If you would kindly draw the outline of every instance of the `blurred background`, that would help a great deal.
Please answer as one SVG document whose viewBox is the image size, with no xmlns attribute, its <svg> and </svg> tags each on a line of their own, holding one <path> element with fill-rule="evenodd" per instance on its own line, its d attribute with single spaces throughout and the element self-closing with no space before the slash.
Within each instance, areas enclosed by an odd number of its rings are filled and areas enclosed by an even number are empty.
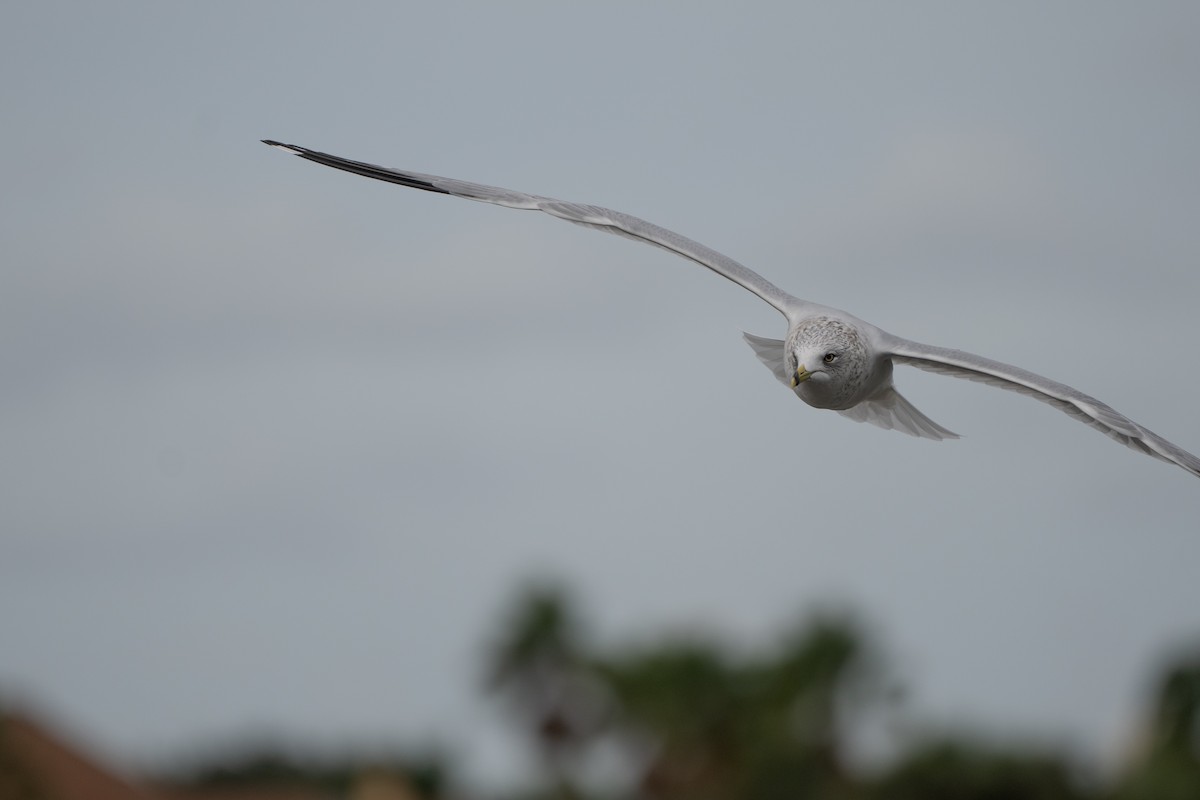
<svg viewBox="0 0 1200 800">
<path fill-rule="evenodd" d="M 754 296 L 675 256 L 545 218 L 406 190 L 316 166 L 262 146 L 268 137 L 357 159 L 614 207 L 676 230 L 738 259 L 793 294 L 845 309 L 900 335 L 1013 362 L 1091 393 L 1194 453 L 1200 449 L 1194 345 L 1200 338 L 1200 103 L 1200 10 L 1191 3 L 820 4 L 272 3 L 179 5 L 123 1 L 10 4 L 0 11 L 0 375 L 0 678 L 2 786 L 37 797 L 37 747 L 81 753 L 150 791 L 230 792 L 284 784 L 334 796 L 579 797 L 984 797 L 1197 796 L 1200 488 L 1184 471 L 1138 455 L 1028 398 L 912 370 L 897 370 L 900 391 L 962 441 L 924 442 L 804 407 L 761 367 L 739 333 L 782 337 L 782 319 Z"/>
</svg>

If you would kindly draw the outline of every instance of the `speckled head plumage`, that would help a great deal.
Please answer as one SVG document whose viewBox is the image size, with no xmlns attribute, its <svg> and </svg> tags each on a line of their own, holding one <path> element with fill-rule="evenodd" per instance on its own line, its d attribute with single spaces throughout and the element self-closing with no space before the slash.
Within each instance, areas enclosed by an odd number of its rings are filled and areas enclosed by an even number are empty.
<svg viewBox="0 0 1200 800">
<path fill-rule="evenodd" d="M 850 407 L 859 401 L 870 377 L 869 349 L 860 332 L 850 323 L 827 316 L 816 316 L 803 321 L 790 331 L 786 345 L 786 365 L 793 389 L 807 403 L 815 407 L 837 409 Z"/>
</svg>

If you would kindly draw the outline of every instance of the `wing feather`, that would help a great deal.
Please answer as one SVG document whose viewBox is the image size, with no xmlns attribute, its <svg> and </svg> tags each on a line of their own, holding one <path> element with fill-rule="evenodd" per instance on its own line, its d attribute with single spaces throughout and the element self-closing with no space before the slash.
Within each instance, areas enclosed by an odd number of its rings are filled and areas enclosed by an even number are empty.
<svg viewBox="0 0 1200 800">
<path fill-rule="evenodd" d="M 760 362 L 764 364 L 781 383 L 790 388 L 791 379 L 786 370 L 785 362 L 786 358 L 784 341 L 757 336 L 744 332 L 743 336 L 747 343 L 751 346 Z"/>
<path fill-rule="evenodd" d="M 1055 407 L 1132 449 L 1177 465 L 1192 474 L 1200 477 L 1200 459 L 1130 419 L 1104 403 L 1071 387 L 1017 367 L 962 351 L 926 345 L 892 336 L 887 348 L 895 363 L 910 365 L 927 371 L 980 382 L 1026 395 Z"/>
<path fill-rule="evenodd" d="M 935 422 L 916 408 L 890 384 L 884 387 L 869 398 L 848 409 L 838 410 L 840 414 L 852 420 L 869 423 L 888 430 L 896 430 L 913 436 L 939 441 L 946 439 L 956 439 L 960 436 Z"/>
<path fill-rule="evenodd" d="M 701 265 L 755 294 L 789 318 L 806 304 L 775 286 L 760 275 L 730 258 L 686 237 L 631 215 L 597 206 L 570 202 L 442 177 L 378 166 L 271 140 L 263 140 L 266 144 L 314 162 L 370 178 L 428 191 L 524 210 L 538 210 L 575 224 L 620 235 L 665 249 Z"/>
</svg>

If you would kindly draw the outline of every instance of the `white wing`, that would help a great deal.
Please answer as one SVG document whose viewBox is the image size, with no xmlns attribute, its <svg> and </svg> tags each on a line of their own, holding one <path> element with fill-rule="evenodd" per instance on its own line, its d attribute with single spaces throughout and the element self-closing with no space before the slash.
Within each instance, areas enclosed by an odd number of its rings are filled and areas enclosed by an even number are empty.
<svg viewBox="0 0 1200 800">
<path fill-rule="evenodd" d="M 807 304 L 788 294 L 736 261 L 690 239 L 636 217 L 597 206 L 574 203 L 436 176 L 377 166 L 270 140 L 262 140 L 267 144 L 311 161 L 367 177 L 423 190 L 481 201 L 517 209 L 538 210 L 576 224 L 624 236 L 664 248 L 706 267 L 755 294 L 788 317 Z"/>
<path fill-rule="evenodd" d="M 982 382 L 1008 390 L 1024 394 L 1051 405 L 1133 449 L 1177 465 L 1200 478 L 1200 459 L 1131 420 L 1100 401 L 1070 387 L 1019 368 L 962 351 L 926 345 L 890 336 L 886 347 L 895 363 L 908 364 L 929 371 Z"/>
<path fill-rule="evenodd" d="M 781 383 L 790 388 L 791 384 L 791 379 L 787 372 L 785 362 L 786 358 L 784 341 L 757 336 L 744 332 L 743 337 L 752 348 L 758 358 L 775 376 Z"/>
<path fill-rule="evenodd" d="M 838 410 L 840 414 L 852 420 L 869 423 L 888 430 L 896 430 L 913 436 L 939 441 L 946 439 L 958 439 L 959 435 L 936 423 L 916 408 L 889 383 L 870 397 L 848 409 Z"/>
</svg>

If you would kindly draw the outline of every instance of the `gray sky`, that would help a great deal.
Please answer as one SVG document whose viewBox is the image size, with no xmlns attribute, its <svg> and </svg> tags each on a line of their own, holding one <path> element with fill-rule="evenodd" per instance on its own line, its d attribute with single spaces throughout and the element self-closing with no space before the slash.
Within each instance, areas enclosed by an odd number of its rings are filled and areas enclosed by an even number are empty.
<svg viewBox="0 0 1200 800">
<path fill-rule="evenodd" d="M 0 690 L 35 702 L 132 764 L 247 731 L 280 731 L 311 742 L 452 740 L 475 775 L 504 774 L 517 752 L 478 690 L 477 657 L 510 593 L 527 576 L 552 573 L 572 581 L 606 637 L 703 626 L 758 643 L 816 604 L 846 603 L 877 626 L 919 718 L 1060 740 L 1099 758 L 1122 746 L 1154 665 L 1171 648 L 1200 634 L 1200 485 L 1184 471 L 1133 453 L 1042 404 L 974 384 L 898 369 L 897 385 L 922 411 L 966 438 L 938 444 L 864 426 L 798 403 L 756 361 L 739 331 L 781 337 L 782 319 L 752 295 L 672 255 L 545 218 L 404 190 L 302 162 L 257 143 L 269 137 L 360 159 L 619 208 L 682 232 L 740 260 L 794 294 L 845 309 L 900 335 L 1010 361 L 1085 390 L 1195 453 L 1200 448 L 1194 345 L 1200 338 L 1200 115 L 1195 4 L 1012 3 L 730 7 L 726 4 L 405 3 L 9 3 L 0 26 L 0 238 Z"/>
</svg>

